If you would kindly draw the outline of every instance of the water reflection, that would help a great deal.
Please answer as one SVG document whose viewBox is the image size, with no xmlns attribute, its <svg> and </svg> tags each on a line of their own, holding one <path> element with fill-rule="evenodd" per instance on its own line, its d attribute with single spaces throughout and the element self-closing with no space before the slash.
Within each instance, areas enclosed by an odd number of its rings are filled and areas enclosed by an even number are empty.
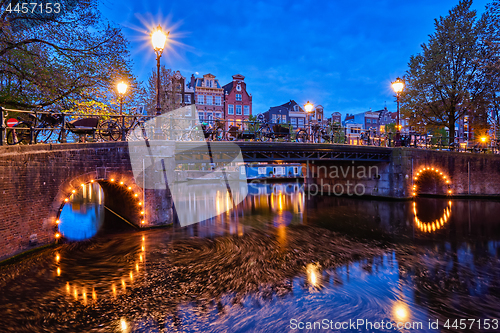
<svg viewBox="0 0 500 333">
<path fill-rule="evenodd" d="M 41 263 L 38 272 L 49 270 L 52 274 L 29 275 L 3 283 L 0 298 L 0 328 L 37 328 L 42 330 L 88 331 L 100 326 L 105 331 L 195 331 L 212 332 L 229 331 L 286 331 L 290 329 L 290 320 L 311 321 L 321 318 L 342 322 L 358 318 L 370 321 L 423 323 L 423 328 L 414 331 L 434 331 L 427 326 L 428 321 L 439 319 L 442 323 L 448 318 L 498 318 L 500 299 L 500 222 L 496 216 L 500 201 L 416 198 L 416 203 L 331 197 L 310 197 L 293 184 L 249 185 L 249 194 L 236 208 L 191 226 L 127 233 L 97 237 L 90 247 L 64 245 L 47 254 L 47 263 Z M 422 231 L 416 222 L 432 224 Z M 53 312 L 59 313 L 57 322 L 50 319 Z M 433 231 L 432 222 L 440 226 Z"/>
<path fill-rule="evenodd" d="M 74 193 L 70 196 L 69 200 L 64 206 L 60 215 L 58 224 L 60 233 L 69 240 L 83 240 L 94 236 L 102 226 L 104 219 L 104 214 L 103 191 L 99 184 L 95 183 L 89 184 L 82 184 L 78 191 L 74 190 Z"/>
</svg>

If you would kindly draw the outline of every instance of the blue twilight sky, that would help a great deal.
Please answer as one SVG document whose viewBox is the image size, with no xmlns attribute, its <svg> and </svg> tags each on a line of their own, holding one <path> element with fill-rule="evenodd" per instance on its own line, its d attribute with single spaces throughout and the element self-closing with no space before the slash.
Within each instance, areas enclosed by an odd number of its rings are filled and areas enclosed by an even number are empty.
<svg viewBox="0 0 500 333">
<path fill-rule="evenodd" d="M 420 45 L 428 40 L 428 35 L 434 33 L 434 18 L 445 15 L 459 0 L 418 0 L 414 1 L 388 0 L 331 1 L 305 0 L 290 1 L 222 0 L 183 1 L 177 0 L 154 2 L 103 0 L 102 11 L 106 18 L 122 26 L 124 34 L 130 41 L 130 50 L 134 62 L 133 73 L 142 81 L 146 81 L 155 66 L 155 58 L 148 34 L 158 23 L 170 31 L 171 42 L 161 58 L 162 63 L 188 77 L 197 72 L 201 75 L 208 73 L 216 75 L 222 85 L 232 81 L 231 76 L 238 73 L 244 75 L 248 90 L 253 95 L 253 114 L 259 113 L 293 99 L 302 104 L 308 101 L 322 105 L 329 117 L 331 112 L 352 113 L 382 109 L 387 101 L 388 110 L 394 111 L 396 107 L 390 84 L 396 77 L 404 75 L 410 55 L 420 52 Z M 473 6 L 479 14 L 483 12 L 488 0 L 475 0 Z"/>
</svg>

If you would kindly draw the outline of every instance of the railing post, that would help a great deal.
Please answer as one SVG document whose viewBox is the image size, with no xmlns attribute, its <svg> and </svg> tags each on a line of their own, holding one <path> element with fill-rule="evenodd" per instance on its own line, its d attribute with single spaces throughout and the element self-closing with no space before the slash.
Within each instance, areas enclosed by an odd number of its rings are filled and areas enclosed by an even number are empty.
<svg viewBox="0 0 500 333">
<path fill-rule="evenodd" d="M 1 106 L 0 109 L 0 146 L 3 146 L 4 144 L 4 136 L 5 130 L 4 117 L 4 113 L 3 115 L 4 110 Z"/>
<path fill-rule="evenodd" d="M 62 119 L 61 136 L 61 141 L 62 143 L 66 143 L 67 142 L 66 137 L 66 121 L 65 114 L 63 113 L 61 113 Z"/>
<path fill-rule="evenodd" d="M 34 142 L 34 131 L 33 122 L 30 122 L 30 140 L 29 144 L 33 144 Z M 34 114 L 35 112 L 35 121 L 34 119 L 35 123 L 37 118 L 37 113 L 35 110 Z"/>
</svg>

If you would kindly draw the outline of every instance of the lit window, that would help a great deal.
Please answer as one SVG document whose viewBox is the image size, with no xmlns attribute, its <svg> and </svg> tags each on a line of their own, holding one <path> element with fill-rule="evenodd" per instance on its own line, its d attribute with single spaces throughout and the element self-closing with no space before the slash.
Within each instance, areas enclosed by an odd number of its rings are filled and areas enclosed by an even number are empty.
<svg viewBox="0 0 500 333">
<path fill-rule="evenodd" d="M 202 95 L 198 95 L 197 98 L 197 103 L 200 104 L 204 104 L 204 96 Z"/>
<path fill-rule="evenodd" d="M 214 103 L 212 103 L 213 101 L 213 97 L 211 96 L 206 96 L 206 103 L 207 105 L 211 105 Z"/>
<path fill-rule="evenodd" d="M 228 105 L 228 113 L 229 115 L 233 115 L 234 113 L 234 105 Z"/>
<path fill-rule="evenodd" d="M 304 118 L 298 118 L 298 126 L 304 126 Z"/>
<path fill-rule="evenodd" d="M 236 94 L 236 101 L 242 101 L 242 95 L 240 94 Z"/>
<path fill-rule="evenodd" d="M 276 123 L 276 114 L 272 114 L 272 123 Z"/>
<path fill-rule="evenodd" d="M 250 106 L 246 105 L 244 107 L 244 115 L 249 115 L 249 107 Z"/>
<path fill-rule="evenodd" d="M 215 105 L 220 106 L 221 104 L 221 96 L 215 96 Z"/>
<path fill-rule="evenodd" d="M 236 115 L 241 115 L 242 113 L 242 109 L 241 105 L 236 105 Z"/>
<path fill-rule="evenodd" d="M 291 120 L 290 121 L 292 125 L 297 125 L 297 118 L 293 117 L 289 119 Z"/>
</svg>

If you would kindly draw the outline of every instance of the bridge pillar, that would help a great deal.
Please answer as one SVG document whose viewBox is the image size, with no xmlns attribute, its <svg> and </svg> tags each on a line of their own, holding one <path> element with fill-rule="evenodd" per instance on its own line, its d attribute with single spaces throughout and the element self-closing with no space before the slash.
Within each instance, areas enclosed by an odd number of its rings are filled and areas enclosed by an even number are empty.
<svg viewBox="0 0 500 333">
<path fill-rule="evenodd" d="M 167 183 L 175 180 L 175 141 L 149 141 L 147 144 L 143 141 L 138 142 L 129 142 L 129 148 L 130 160 L 136 183 L 143 188 L 144 194 L 144 211 L 145 213 L 143 227 L 152 226 L 165 225 L 173 223 L 173 200 Z"/>
</svg>

